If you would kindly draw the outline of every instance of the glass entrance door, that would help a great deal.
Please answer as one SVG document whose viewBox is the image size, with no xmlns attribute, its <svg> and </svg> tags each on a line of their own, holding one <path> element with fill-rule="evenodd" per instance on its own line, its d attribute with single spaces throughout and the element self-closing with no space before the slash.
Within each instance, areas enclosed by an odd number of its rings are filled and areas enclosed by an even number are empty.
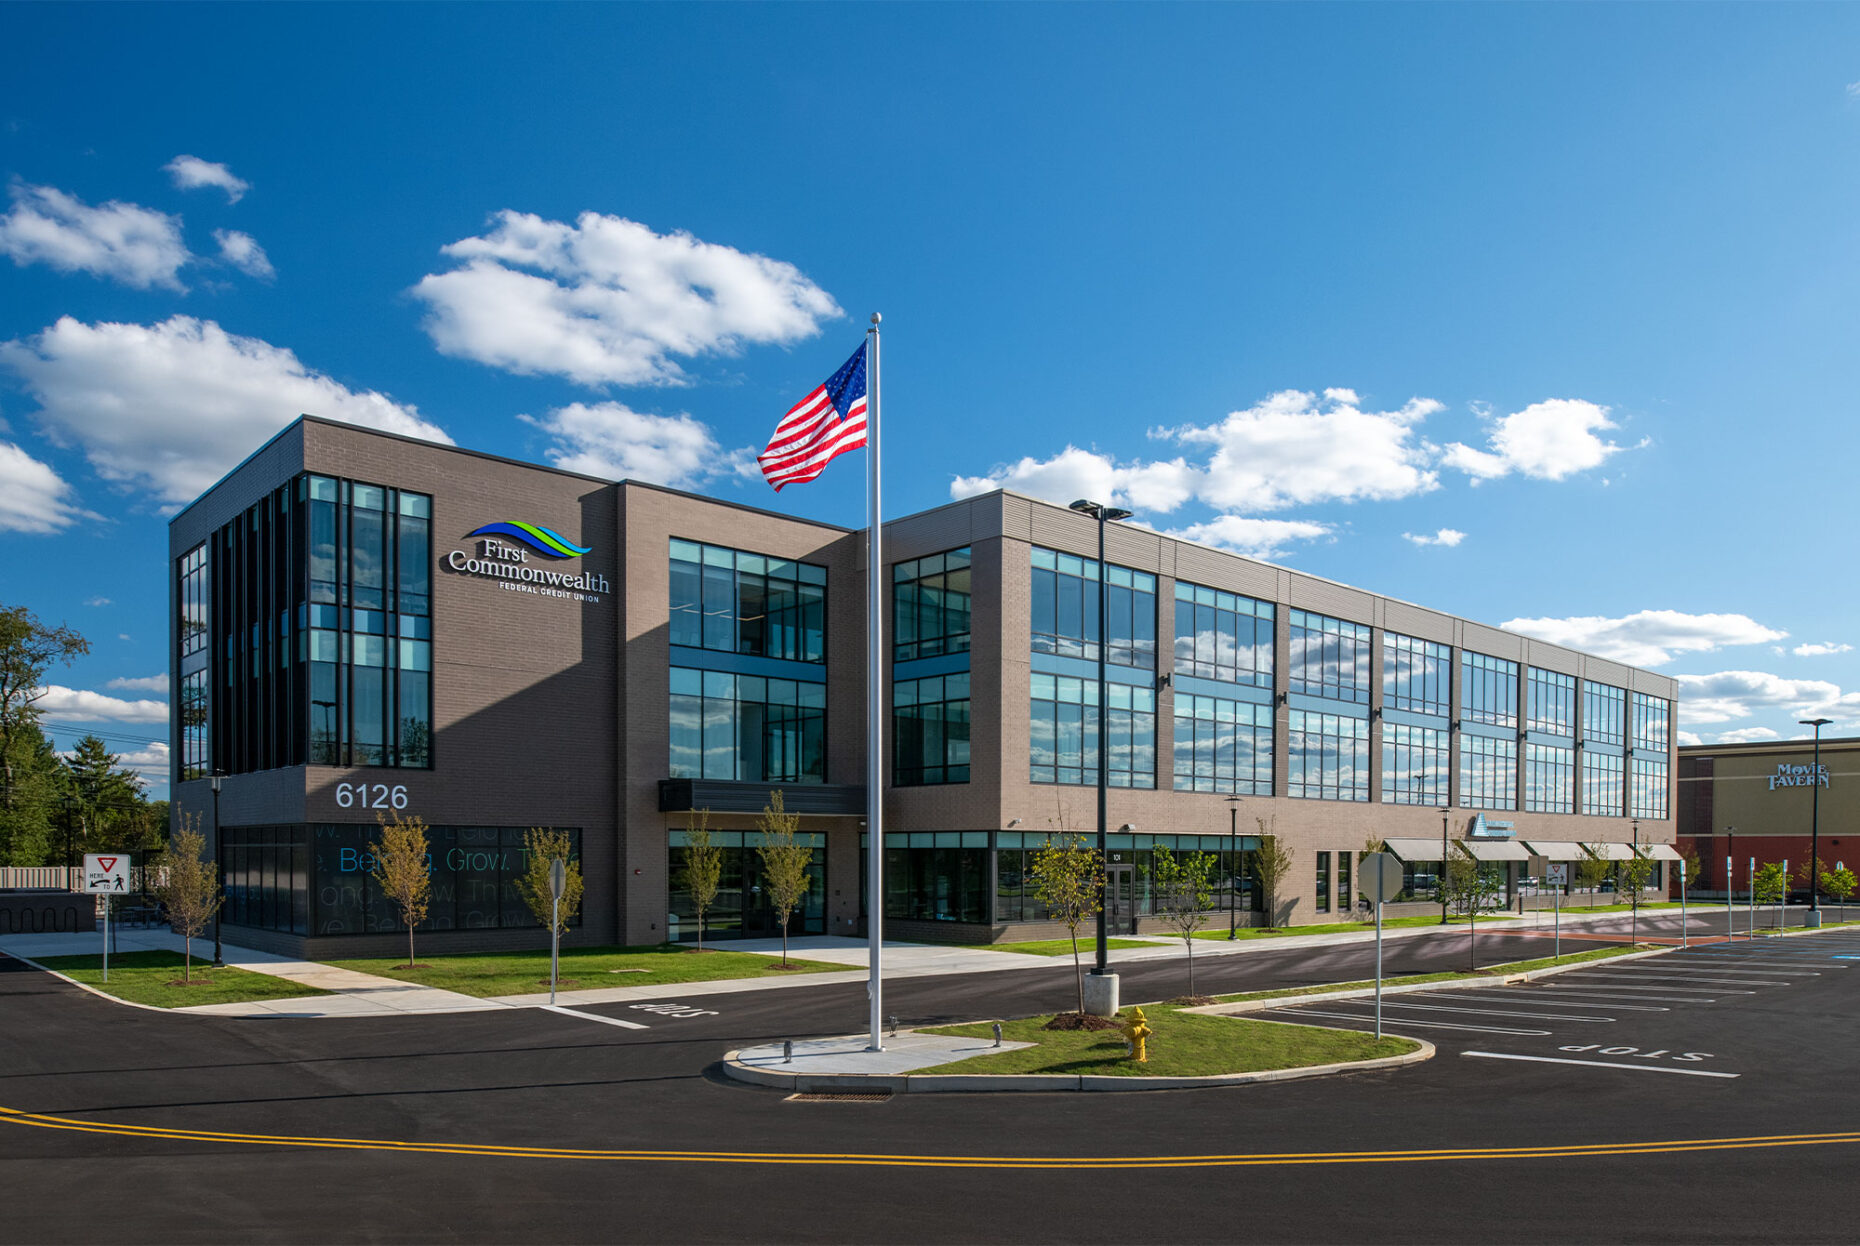
<svg viewBox="0 0 1860 1246">
<path fill-rule="evenodd" d="M 1113 864 L 1106 866 L 1105 903 L 1107 935 L 1128 935 L 1136 933 L 1136 895 L 1135 866 L 1128 864 Z"/>
</svg>

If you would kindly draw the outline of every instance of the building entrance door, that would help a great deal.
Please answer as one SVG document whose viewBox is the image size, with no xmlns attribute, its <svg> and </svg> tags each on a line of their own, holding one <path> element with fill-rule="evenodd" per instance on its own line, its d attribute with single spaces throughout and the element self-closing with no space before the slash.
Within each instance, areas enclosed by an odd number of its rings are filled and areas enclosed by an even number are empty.
<svg viewBox="0 0 1860 1246">
<path fill-rule="evenodd" d="M 1135 866 L 1128 864 L 1111 864 L 1106 867 L 1105 897 L 1106 925 L 1108 935 L 1130 935 L 1136 933 L 1136 901 Z"/>
</svg>

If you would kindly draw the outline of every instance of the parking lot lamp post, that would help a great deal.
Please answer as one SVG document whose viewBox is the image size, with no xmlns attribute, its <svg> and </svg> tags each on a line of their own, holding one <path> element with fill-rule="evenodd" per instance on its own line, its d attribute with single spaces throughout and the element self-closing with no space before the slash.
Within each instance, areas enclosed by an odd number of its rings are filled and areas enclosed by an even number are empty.
<svg viewBox="0 0 1860 1246">
<path fill-rule="evenodd" d="M 223 773 L 215 769 L 209 779 L 212 796 L 214 857 L 215 861 L 214 878 L 216 886 L 222 884 L 223 852 L 220 823 L 219 801 Z M 218 967 L 223 966 L 221 934 L 221 913 L 224 895 L 214 911 L 214 943 L 213 966 Z"/>
<path fill-rule="evenodd" d="M 1243 799 L 1238 796 L 1231 796 L 1226 799 L 1230 806 L 1230 851 L 1235 864 L 1239 859 L 1239 841 L 1237 831 L 1237 810 Z M 1228 904 L 1230 919 L 1230 941 L 1237 938 L 1237 920 L 1235 902 L 1236 884 L 1243 875 L 1237 876 L 1230 867 Z"/>
<path fill-rule="evenodd" d="M 1442 911 L 1440 925 L 1448 924 L 1449 919 L 1446 880 L 1449 846 L 1449 822 L 1451 811 L 1450 807 L 1440 807 L 1438 811 L 1442 816 L 1442 848 L 1439 873 L 1437 877 L 1437 887 L 1440 897 Z"/>
<path fill-rule="evenodd" d="M 1097 523 L 1098 609 L 1097 668 L 1098 677 L 1097 786 L 1097 847 L 1101 868 L 1108 863 L 1107 812 L 1108 752 L 1106 745 L 1109 737 L 1106 670 L 1108 642 L 1108 581 L 1105 562 L 1106 526 L 1108 522 L 1130 517 L 1130 511 L 1081 499 L 1071 503 L 1070 508 L 1095 519 Z M 1106 906 L 1101 897 L 1096 920 L 1096 954 L 1093 975 L 1108 974 L 1108 936 Z"/>
<path fill-rule="evenodd" d="M 1803 725 L 1812 725 L 1815 731 L 1814 766 L 1811 776 L 1812 802 L 1811 829 L 1811 851 L 1809 865 L 1809 883 L 1811 899 L 1809 925 L 1817 927 L 1820 923 L 1818 903 L 1819 862 L 1818 849 L 1818 815 L 1819 793 L 1822 781 L 1819 759 L 1819 740 L 1822 727 L 1832 721 L 1826 717 L 1799 721 Z"/>
</svg>

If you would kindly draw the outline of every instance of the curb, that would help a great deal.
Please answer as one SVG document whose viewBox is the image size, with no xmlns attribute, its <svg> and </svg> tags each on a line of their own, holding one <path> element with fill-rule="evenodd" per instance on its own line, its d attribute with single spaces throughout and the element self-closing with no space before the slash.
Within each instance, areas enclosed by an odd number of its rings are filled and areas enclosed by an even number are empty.
<svg viewBox="0 0 1860 1246">
<path fill-rule="evenodd" d="M 32 959 L 9 952 L 1 953 L 61 980 L 87 993 L 112 1003 L 167 1015 L 174 1015 L 177 1010 L 150 1005 L 128 1000 L 75 980 Z"/>
<path fill-rule="evenodd" d="M 1432 1059 L 1437 1051 L 1428 1041 L 1403 1035 L 1419 1045 L 1415 1051 L 1371 1060 L 1201 1077 L 1129 1077 L 1098 1075 L 1023 1074 L 1019 1075 L 938 1074 L 930 1073 L 885 1075 L 780 1073 L 742 1063 L 740 1049 L 727 1052 L 721 1062 L 723 1070 L 732 1080 L 800 1093 L 889 1091 L 893 1093 L 1058 1092 L 1076 1091 L 1123 1092 L 1215 1088 L 1396 1068 Z M 1270 1021 L 1266 1024 L 1295 1024 Z"/>
</svg>

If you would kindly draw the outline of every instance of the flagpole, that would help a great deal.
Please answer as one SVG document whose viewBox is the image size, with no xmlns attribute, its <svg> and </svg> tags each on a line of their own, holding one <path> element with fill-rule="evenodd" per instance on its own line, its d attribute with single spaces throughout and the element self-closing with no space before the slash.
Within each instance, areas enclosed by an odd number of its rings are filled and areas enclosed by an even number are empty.
<svg viewBox="0 0 1860 1246">
<path fill-rule="evenodd" d="M 867 669 L 867 832 L 868 854 L 867 921 L 869 952 L 870 1050 L 882 1051 L 882 923 L 884 902 L 883 867 L 885 841 L 882 822 L 884 765 L 883 742 L 883 591 L 887 581 L 881 545 L 880 396 L 880 314 L 874 312 L 868 332 L 868 392 L 867 435 L 869 467 Z"/>
</svg>

